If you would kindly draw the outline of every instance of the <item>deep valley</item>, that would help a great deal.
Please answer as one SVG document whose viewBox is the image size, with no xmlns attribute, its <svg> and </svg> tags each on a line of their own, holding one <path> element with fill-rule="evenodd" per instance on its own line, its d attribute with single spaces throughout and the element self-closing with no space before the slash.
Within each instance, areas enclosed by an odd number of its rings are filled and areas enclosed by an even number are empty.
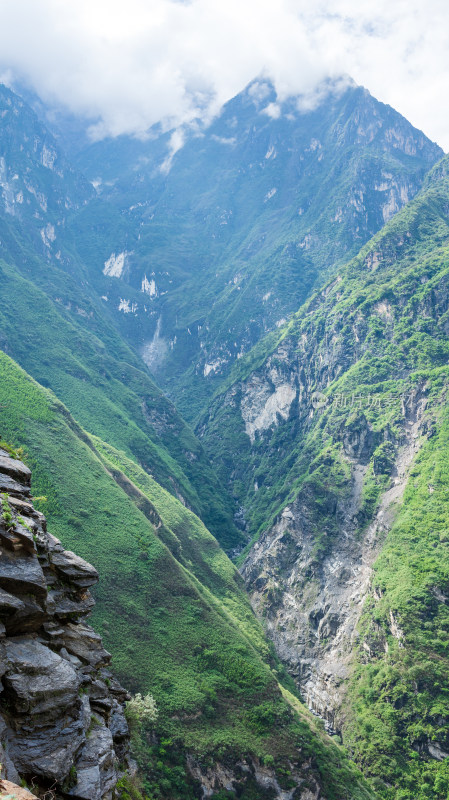
<svg viewBox="0 0 449 800">
<path fill-rule="evenodd" d="M 406 119 L 348 79 L 323 83 L 320 103 L 306 109 L 298 96 L 280 100 L 272 83 L 259 77 L 223 107 L 210 124 L 186 126 L 179 150 L 170 151 L 171 132 L 155 125 L 144 138 L 123 135 L 91 142 L 68 115 L 54 116 L 36 96 L 0 86 L 0 724 L 1 777 L 43 799 L 128 800 L 447 800 L 449 792 L 449 157 Z"/>
</svg>

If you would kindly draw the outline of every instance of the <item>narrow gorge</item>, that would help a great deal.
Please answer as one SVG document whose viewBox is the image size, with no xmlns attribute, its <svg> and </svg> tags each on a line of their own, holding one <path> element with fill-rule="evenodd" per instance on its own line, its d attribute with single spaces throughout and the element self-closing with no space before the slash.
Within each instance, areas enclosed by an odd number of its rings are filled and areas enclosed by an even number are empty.
<svg viewBox="0 0 449 800">
<path fill-rule="evenodd" d="M 0 760 L 4 793 L 42 800 L 446 800 L 449 795 L 449 411 L 449 157 L 419 129 L 346 76 L 321 79 L 316 105 L 300 94 L 283 94 L 264 72 L 206 119 L 171 130 L 157 122 L 142 135 L 92 136 L 91 123 L 54 108 L 22 86 L 0 86 Z"/>
</svg>

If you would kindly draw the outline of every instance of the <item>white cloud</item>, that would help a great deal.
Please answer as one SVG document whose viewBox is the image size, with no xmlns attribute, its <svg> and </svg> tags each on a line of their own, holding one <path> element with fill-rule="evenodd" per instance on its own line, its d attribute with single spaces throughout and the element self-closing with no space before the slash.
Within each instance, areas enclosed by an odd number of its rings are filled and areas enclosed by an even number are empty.
<svg viewBox="0 0 449 800">
<path fill-rule="evenodd" d="M 301 92 L 313 103 L 316 99 L 314 90 L 324 76 L 348 73 L 380 99 L 391 104 L 445 148 L 449 149 L 449 12 L 444 0 L 393 0 L 314 0 L 216 0 L 192 0 L 183 3 L 166 0 L 17 0 L 0 0 L 0 74 L 15 75 L 27 81 L 47 101 L 66 104 L 70 110 L 98 121 L 92 131 L 98 137 L 126 132 L 142 135 L 151 124 L 161 120 L 167 125 L 179 125 L 199 115 L 207 117 L 258 75 L 265 74 L 274 80 L 280 96 Z"/>
<path fill-rule="evenodd" d="M 273 119 L 278 119 L 281 115 L 281 106 L 277 103 L 271 102 L 264 108 L 262 113 L 264 113 Z"/>
<path fill-rule="evenodd" d="M 174 130 L 170 137 L 168 148 L 169 151 L 167 156 L 161 165 L 160 170 L 163 174 L 167 174 L 170 170 L 174 155 L 183 147 L 185 139 L 184 133 L 182 129 L 178 127 L 178 128 Z"/>
</svg>

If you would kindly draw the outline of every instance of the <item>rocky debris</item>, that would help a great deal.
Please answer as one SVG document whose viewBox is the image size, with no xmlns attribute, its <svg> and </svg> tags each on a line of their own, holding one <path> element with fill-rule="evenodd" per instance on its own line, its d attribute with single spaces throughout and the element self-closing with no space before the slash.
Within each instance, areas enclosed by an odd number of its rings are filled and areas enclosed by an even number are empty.
<svg viewBox="0 0 449 800">
<path fill-rule="evenodd" d="M 307 761 L 299 768 L 289 763 L 289 779 L 294 785 L 289 788 L 282 788 L 277 779 L 273 769 L 262 764 L 260 759 L 255 757 L 239 760 L 233 765 L 225 765 L 217 761 L 212 765 L 199 764 L 193 757 L 189 757 L 187 761 L 190 774 L 201 786 L 203 799 L 214 797 L 217 792 L 223 791 L 234 792 L 239 797 L 246 786 L 253 791 L 259 789 L 275 800 L 317 800 L 322 797 L 320 787 L 311 772 L 310 768 L 311 764 Z"/>
<path fill-rule="evenodd" d="M 47 532 L 45 518 L 30 503 L 30 469 L 0 450 L 0 654 L 0 762 L 5 780 L 0 782 L 0 789 L 20 800 L 30 800 L 35 796 L 14 786 L 22 779 L 30 781 L 37 792 L 51 786 L 54 798 L 71 796 L 85 800 L 110 799 L 119 776 L 119 766 L 127 763 L 129 733 L 123 710 L 127 693 L 114 679 L 107 667 L 111 656 L 103 647 L 101 637 L 84 621 L 94 604 L 89 588 L 99 579 L 96 570 L 76 554 L 65 550 L 59 540 Z"/>
<path fill-rule="evenodd" d="M 272 527 L 263 533 L 248 554 L 242 569 L 255 611 L 264 618 L 268 635 L 273 641 L 279 655 L 296 681 L 310 709 L 323 718 L 328 732 L 339 732 L 344 725 L 345 716 L 344 697 L 358 635 L 357 626 L 365 601 L 371 590 L 372 567 L 402 499 L 411 465 L 420 445 L 419 439 L 426 402 L 425 395 L 417 389 L 407 400 L 404 416 L 401 445 L 394 450 L 390 467 L 391 485 L 383 493 L 374 517 L 361 536 L 358 532 L 363 485 L 368 459 L 376 446 L 361 414 L 356 415 L 348 427 L 345 454 L 351 470 L 350 492 L 344 497 L 334 501 L 330 492 L 326 500 L 328 517 L 322 516 L 323 504 L 319 509 L 317 518 L 315 499 L 306 487 L 278 516 Z M 326 537 L 326 551 L 319 560 L 316 555 L 315 545 L 318 533 Z M 403 634 L 392 614 L 390 631 L 401 643 Z M 370 646 L 368 642 L 363 645 L 369 656 Z"/>
</svg>

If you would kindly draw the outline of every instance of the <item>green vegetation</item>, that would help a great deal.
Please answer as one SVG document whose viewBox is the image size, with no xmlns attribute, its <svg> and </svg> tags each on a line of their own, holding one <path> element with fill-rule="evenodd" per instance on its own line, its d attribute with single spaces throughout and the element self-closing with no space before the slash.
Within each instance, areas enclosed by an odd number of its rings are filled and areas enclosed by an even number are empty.
<svg viewBox="0 0 449 800">
<path fill-rule="evenodd" d="M 313 794 L 317 781 L 326 800 L 442 800 L 449 795 L 447 670 L 449 641 L 448 508 L 449 265 L 448 158 L 435 167 L 426 179 L 425 190 L 355 256 L 368 237 L 382 226 L 386 207 L 418 192 L 424 173 L 441 151 L 358 87 L 335 96 L 297 121 L 297 108 L 275 121 L 262 114 L 248 91 L 234 100 L 201 139 L 186 142 L 176 169 L 163 177 L 156 169 L 166 151 L 166 135 L 148 143 L 115 141 L 78 155 L 81 164 L 104 172 L 103 196 L 93 196 L 92 187 L 59 156 L 57 171 L 46 169 L 40 154 L 47 135 L 33 115 L 21 109 L 7 90 L 0 92 L 6 119 L 0 133 L 10 169 L 32 177 L 32 196 L 18 214 L 1 215 L 0 306 L 0 358 L 0 445 L 32 466 L 35 500 L 64 544 L 95 564 L 100 574 L 93 621 L 113 655 L 114 672 L 135 695 L 128 708 L 133 750 L 141 770 L 140 778 L 123 777 L 118 790 L 122 800 L 194 800 L 199 788 L 186 763 L 210 775 L 218 762 L 236 775 L 235 791 L 216 791 L 215 800 L 271 800 L 273 794 L 237 765 L 246 758 L 273 771 L 282 789 L 292 789 L 299 774 Z M 403 507 L 375 565 L 373 588 L 361 622 L 343 737 L 347 749 L 331 741 L 303 706 L 252 610 L 239 573 L 223 551 L 245 553 L 290 502 L 304 505 L 313 542 L 311 571 L 318 570 L 339 532 L 338 511 L 350 497 L 352 463 L 366 466 L 357 514 L 357 536 L 362 539 L 385 491 L 392 486 L 398 454 L 425 402 L 420 431 L 424 442 L 412 472 Z M 249 442 L 240 412 L 248 380 L 268 374 L 302 387 L 288 417 Z M 199 430 L 218 469 L 218 480 L 203 446 L 152 380 L 137 352 L 151 339 L 157 319 L 161 320 L 167 357 L 159 377 L 189 420 L 200 419 Z M 122 278 L 104 276 L 102 268 L 112 251 L 132 254 Z M 414 156 L 390 142 L 392 130 L 417 142 Z M 244 509 L 249 539 L 233 524 L 233 503 Z M 141 279 L 148 274 L 157 277 L 159 297 L 144 295 Z M 319 389 L 327 400 L 322 409 L 311 409 L 310 394 Z M 7 494 L 0 497 L 3 524 L 13 520 Z M 363 780 L 349 752 L 373 782 L 373 792 Z M 341 272 L 321 292 L 314 289 L 341 267 Z M 215 392 L 209 413 L 203 415 L 206 400 Z M 373 117 L 382 121 L 373 135 Z"/>
<path fill-rule="evenodd" d="M 0 493 L 1 509 L 2 512 L 1 517 L 7 528 L 12 526 L 13 520 L 12 511 L 8 501 L 9 497 L 7 493 Z"/>
<path fill-rule="evenodd" d="M 334 281 L 305 305 L 279 334 L 287 357 L 286 370 L 297 359 L 304 365 L 306 388 L 301 405 L 293 405 L 288 420 L 257 437 L 252 447 L 239 412 L 240 400 L 248 374 L 244 358 L 239 369 L 240 382 L 234 384 L 232 399 L 227 388 L 216 399 L 200 423 L 204 443 L 214 461 L 222 480 L 228 484 L 238 503 L 244 504 L 251 535 L 256 535 L 288 500 L 296 495 L 306 479 L 326 489 L 326 482 L 338 492 L 345 492 L 345 455 L 341 443 L 364 432 L 369 434 L 368 460 L 373 459 L 373 467 L 370 471 L 371 487 L 365 486 L 368 517 L 388 476 L 388 466 L 399 441 L 403 424 L 401 398 L 426 383 L 430 370 L 443 387 L 449 352 L 445 324 L 444 294 L 449 276 L 449 225 L 445 211 L 448 191 L 447 179 L 429 187 L 394 218 L 341 274 L 339 281 Z M 277 368 L 277 340 L 266 343 L 265 361 L 252 374 L 263 377 L 266 366 Z M 328 403 L 311 417 L 310 396 L 315 388 L 325 392 Z M 330 363 L 322 387 L 318 367 L 321 359 Z M 239 453 L 237 464 L 228 454 Z M 368 267 L 375 256 L 375 272 Z M 254 357 L 248 356 L 250 368 Z M 259 491 L 253 492 L 255 480 Z"/>
<path fill-rule="evenodd" d="M 260 765 L 274 770 L 280 786 L 285 790 L 295 787 L 294 775 L 302 775 L 301 789 L 308 788 L 316 792 L 316 780 L 320 783 L 329 800 L 340 800 L 349 796 L 353 800 L 374 800 L 377 796 L 362 779 L 355 765 L 349 760 L 347 751 L 337 745 L 325 734 L 312 716 L 294 696 L 283 690 L 286 702 L 279 717 L 272 706 L 266 703 L 247 712 L 247 716 L 258 728 L 260 737 L 264 740 L 264 751 L 272 748 L 275 755 L 258 753 L 252 755 Z M 132 728 L 132 740 L 133 752 L 145 775 L 139 789 L 155 800 L 162 798 L 181 800 L 195 800 L 199 789 L 197 781 L 187 774 L 184 767 L 184 755 L 176 738 L 162 734 L 156 743 L 154 739 L 154 726 L 147 724 L 142 728 Z M 273 790 L 264 790 L 248 772 L 240 767 L 242 763 L 242 752 L 234 741 L 230 741 L 227 746 L 211 743 L 210 748 L 195 756 L 195 763 L 199 765 L 204 773 L 212 773 L 218 762 L 235 775 L 236 791 L 218 791 L 212 795 L 215 800 L 237 800 L 271 800 L 274 796 Z M 204 722 L 214 730 L 215 726 L 210 717 Z M 307 761 L 311 764 L 304 771 L 304 764 Z"/>
<path fill-rule="evenodd" d="M 107 319 L 91 299 L 78 288 L 72 278 L 41 262 L 27 250 L 20 240 L 14 243 L 26 265 L 32 260 L 34 271 L 32 284 L 27 268 L 23 278 L 16 268 L 0 260 L 0 290 L 10 301 L 0 307 L 0 334 L 8 343 L 8 352 L 30 374 L 43 385 L 52 389 L 86 430 L 107 440 L 136 460 L 171 493 L 182 496 L 192 509 L 201 516 L 226 549 L 235 546 L 240 541 L 240 534 L 234 526 L 229 502 L 221 491 L 201 446 L 191 430 L 178 415 L 174 407 L 153 383 L 139 359 L 123 342 Z M 53 299 L 47 297 L 50 285 Z"/>
<path fill-rule="evenodd" d="M 156 130 L 146 143 L 123 138 L 96 143 L 77 155 L 77 164 L 92 181 L 102 177 L 101 199 L 90 203 L 70 219 L 68 228 L 98 296 L 106 296 L 117 326 L 137 348 L 151 340 L 160 314 L 166 347 L 165 361 L 156 370 L 157 380 L 175 401 L 184 418 L 196 421 L 211 396 L 227 378 L 238 357 L 290 315 L 384 224 L 384 210 L 416 194 L 428 169 L 444 154 L 391 108 L 375 101 L 361 86 L 330 95 L 317 108 L 299 113 L 294 99 L 286 100 L 278 120 L 260 112 L 276 99 L 274 89 L 264 81 L 262 102 L 253 84 L 230 101 L 200 137 L 187 135 L 184 147 L 176 153 L 170 173 L 162 175 L 158 169 L 167 155 L 168 135 Z M 128 272 L 120 279 L 104 277 L 99 267 L 112 252 L 131 251 Z M 153 276 L 160 296 L 146 301 L 139 290 L 144 275 Z M 122 297 L 139 306 L 135 314 L 116 313 Z"/>
<path fill-rule="evenodd" d="M 448 497 L 448 421 L 449 357 L 447 300 L 449 288 L 448 158 L 430 176 L 425 190 L 387 225 L 329 285 L 309 301 L 281 331 L 282 359 L 274 343 L 252 376 L 262 379 L 268 369 L 280 367 L 287 376 L 297 363 L 303 371 L 304 402 L 293 406 L 289 418 L 257 436 L 251 446 L 238 410 L 245 387 L 243 380 L 217 398 L 201 425 L 208 451 L 216 453 L 218 472 L 244 507 L 253 542 L 288 504 L 296 501 L 305 507 L 313 534 L 317 569 L 330 548 L 339 524 L 335 509 L 349 497 L 351 463 L 355 460 L 366 468 L 357 517 L 359 538 L 363 536 L 385 490 L 391 487 L 397 455 L 407 436 L 413 440 L 413 426 L 420 416 L 421 449 L 412 469 L 401 510 L 376 562 L 372 590 L 361 625 L 360 642 L 348 695 L 350 710 L 343 732 L 343 740 L 382 796 L 391 800 L 443 800 L 449 790 L 447 765 L 449 712 L 447 682 L 449 648 Z M 317 388 L 328 400 L 313 414 L 308 396 Z M 228 452 L 238 451 L 240 458 L 230 477 Z M 239 367 L 241 377 L 248 377 L 243 363 Z"/>
<path fill-rule="evenodd" d="M 321 779 L 329 797 L 338 800 L 344 787 L 355 782 L 354 799 L 366 800 L 369 796 L 358 772 L 350 765 L 345 754 L 329 742 L 324 752 L 308 724 L 299 722 L 282 696 L 272 668 L 276 667 L 244 591 L 238 573 L 200 520 L 123 453 L 87 435 L 50 390 L 41 387 L 4 354 L 0 353 L 1 438 L 26 449 L 33 472 L 33 491 L 46 494 L 45 510 L 51 531 L 75 551 L 95 564 L 102 578 L 95 592 L 97 603 L 92 620 L 113 655 L 113 670 L 131 691 L 154 696 L 159 713 L 155 727 L 157 743 L 151 744 L 135 725 L 134 749 L 143 773 L 143 790 L 152 798 L 188 798 L 191 788 L 185 765 L 186 752 L 203 761 L 219 759 L 231 763 L 245 755 L 274 761 L 280 780 L 293 756 L 300 766 L 311 757 L 314 774 Z M 327 767 L 329 751 L 339 768 L 335 772 Z M 132 797 L 130 786 L 123 788 Z"/>
<path fill-rule="evenodd" d="M 361 628 L 363 640 L 369 647 L 369 656 L 361 649 L 352 685 L 353 711 L 345 736 L 347 743 L 366 773 L 378 777 L 376 783 L 386 797 L 403 800 L 425 800 L 429 798 L 446 798 L 449 791 L 449 776 L 447 754 L 449 750 L 449 689 L 447 685 L 449 666 L 449 500 L 449 411 L 446 406 L 439 414 L 438 431 L 423 446 L 412 470 L 403 505 L 375 566 L 373 582 L 374 594 L 367 606 Z"/>
</svg>

